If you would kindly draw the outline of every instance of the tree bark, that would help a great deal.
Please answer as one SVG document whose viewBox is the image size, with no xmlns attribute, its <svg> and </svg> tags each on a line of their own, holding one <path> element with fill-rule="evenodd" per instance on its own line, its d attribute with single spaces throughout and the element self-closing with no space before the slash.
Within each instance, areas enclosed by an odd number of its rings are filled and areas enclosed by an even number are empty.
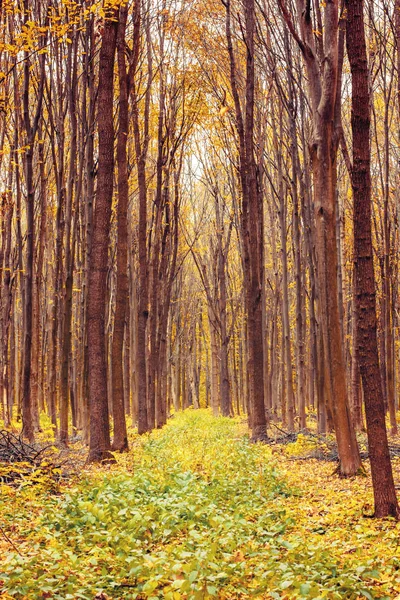
<svg viewBox="0 0 400 600">
<path fill-rule="evenodd" d="M 141 136 L 138 92 L 134 79 L 132 83 L 133 112 L 132 117 L 136 158 L 138 189 L 138 213 L 139 217 L 138 232 L 139 280 L 137 331 L 136 342 L 137 396 L 138 394 L 138 431 L 140 435 L 149 430 L 147 398 L 147 363 L 146 359 L 147 349 L 146 329 L 149 314 L 148 301 L 148 269 L 147 242 L 147 189 L 146 162 L 149 139 L 149 121 L 150 99 L 152 76 L 152 58 L 149 35 L 149 26 L 146 22 L 148 77 L 148 83 L 145 98 L 145 105 L 143 117 L 143 132 Z M 134 40 L 133 55 L 130 70 L 134 75 L 138 64 L 140 45 L 141 7 L 141 0 L 136 0 L 134 15 Z"/>
<path fill-rule="evenodd" d="M 89 271 L 88 292 L 88 320 L 87 324 L 88 342 L 89 390 L 90 426 L 89 462 L 99 462 L 112 457 L 111 453 L 107 383 L 107 364 L 105 338 L 106 294 L 108 263 L 108 252 L 113 188 L 114 154 L 113 95 L 114 64 L 118 26 L 118 14 L 115 9 L 105 21 L 100 53 L 98 107 L 98 140 L 99 148 L 97 188 Z"/>
<path fill-rule="evenodd" d="M 255 0 L 245 0 L 244 5 L 246 48 L 246 65 L 244 98 L 244 108 L 242 109 L 238 87 L 237 70 L 232 41 L 231 24 L 231 9 L 230 0 L 225 1 L 226 10 L 226 34 L 230 64 L 230 81 L 235 107 L 236 125 L 239 141 L 240 164 L 239 168 L 242 197 L 241 216 L 241 230 L 243 254 L 245 298 L 245 304 L 247 319 L 248 369 L 250 420 L 253 441 L 266 439 L 266 418 L 264 400 L 264 365 L 262 292 L 264 271 L 263 262 L 263 209 L 262 196 L 254 151 L 255 68 Z"/>
<path fill-rule="evenodd" d="M 125 323 L 127 315 L 128 299 L 127 252 L 128 231 L 127 226 L 129 193 L 127 155 L 128 119 L 128 89 L 127 72 L 125 58 L 125 33 L 128 10 L 126 5 L 121 7 L 117 42 L 118 56 L 119 96 L 119 124 L 117 146 L 118 188 L 117 229 L 117 272 L 114 325 L 112 344 L 112 401 L 114 430 L 112 450 L 123 451 L 128 450 L 128 441 L 125 415 L 124 394 L 123 354 Z"/>
<path fill-rule="evenodd" d="M 26 201 L 26 259 L 24 283 L 24 347 L 22 405 L 23 433 L 29 441 L 33 441 L 34 437 L 31 390 L 32 343 L 33 329 L 33 277 L 34 255 L 34 213 L 35 195 L 33 165 L 34 145 L 42 109 L 45 77 L 45 71 L 44 54 L 40 61 L 40 72 L 37 104 L 33 123 L 31 122 L 29 93 L 30 89 L 30 68 L 29 51 L 25 49 L 24 58 L 24 76 L 23 103 L 24 123 L 26 135 L 25 170 L 27 196 Z M 30 13 L 28 0 L 24 0 L 24 22 L 28 23 Z M 42 35 L 41 45 L 45 43 Z"/>
<path fill-rule="evenodd" d="M 350 63 L 352 76 L 352 114 L 351 119 L 353 139 L 353 164 L 351 176 L 353 192 L 354 210 L 353 214 L 355 259 L 357 328 L 357 338 L 359 353 L 360 368 L 363 384 L 369 452 L 373 485 L 376 517 L 392 516 L 399 518 L 399 509 L 394 484 L 386 430 L 384 402 L 380 374 L 378 352 L 375 283 L 372 242 L 371 212 L 370 143 L 370 99 L 368 75 L 368 67 L 363 14 L 363 0 L 347 0 L 347 51 Z"/>
<path fill-rule="evenodd" d="M 343 58 L 344 30 L 338 14 L 338 0 L 333 0 L 327 3 L 324 9 L 324 36 L 316 37 L 311 10 L 311 4 L 302 0 L 298 0 L 297 7 L 300 30 L 300 37 L 296 32 L 290 15 L 283 0 L 279 0 L 281 11 L 286 23 L 301 49 L 308 74 L 310 105 L 312 115 L 313 133 L 311 151 L 314 181 L 314 213 L 315 221 L 319 318 L 321 322 L 324 356 L 325 393 L 328 399 L 328 411 L 332 410 L 339 455 L 339 470 L 342 476 L 356 475 L 361 463 L 355 432 L 351 420 L 347 397 L 346 372 L 344 361 L 340 319 L 337 271 L 338 263 L 336 236 L 336 209 L 337 168 L 336 164 L 340 124 L 341 76 Z M 318 59 L 323 55 L 323 61 Z"/>
</svg>

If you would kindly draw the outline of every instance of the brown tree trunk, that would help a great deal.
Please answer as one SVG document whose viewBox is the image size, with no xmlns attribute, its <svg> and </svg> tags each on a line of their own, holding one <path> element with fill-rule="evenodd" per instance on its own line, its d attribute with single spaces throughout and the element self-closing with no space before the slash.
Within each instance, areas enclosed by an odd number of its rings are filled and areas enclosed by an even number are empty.
<svg viewBox="0 0 400 600">
<path fill-rule="evenodd" d="M 45 334 L 42 330 L 42 326 L 43 322 L 41 310 L 46 305 L 45 301 L 42 308 L 43 289 L 42 291 L 43 279 L 43 267 L 46 241 L 47 219 L 47 182 L 45 172 L 45 155 L 44 150 L 42 120 L 39 123 L 38 135 L 41 141 L 38 148 L 39 164 L 40 190 L 40 213 L 38 237 L 38 248 L 35 278 L 34 310 L 35 314 L 36 328 L 33 339 L 32 358 L 33 361 L 32 368 L 35 374 L 33 378 L 35 382 L 34 397 L 33 403 L 38 405 L 40 410 L 44 410 L 44 387 L 45 385 L 43 376 L 44 368 L 44 356 L 43 349 Z"/>
<path fill-rule="evenodd" d="M 168 181 L 164 183 L 163 179 L 169 179 L 167 160 L 168 153 L 165 147 L 168 135 L 165 131 L 165 113 L 164 54 L 164 18 L 160 28 L 159 49 L 160 55 L 158 113 L 157 140 L 156 186 L 153 209 L 154 213 L 152 235 L 151 259 L 149 266 L 150 276 L 149 295 L 150 303 L 148 333 L 149 343 L 149 358 L 147 368 L 148 385 L 147 390 L 147 411 L 148 429 L 153 429 L 156 424 L 156 400 L 157 388 L 160 384 L 158 379 L 160 362 L 159 350 L 157 340 L 157 331 L 160 325 L 158 320 L 159 308 L 162 303 L 162 283 L 159 279 L 163 231 L 162 223 L 164 203 L 167 199 L 164 191 L 168 189 Z M 165 2 L 161 5 L 165 11 Z"/>
<path fill-rule="evenodd" d="M 165 224 L 163 235 L 161 258 L 158 277 L 163 294 L 162 300 L 158 304 L 158 326 L 156 347 L 159 359 L 156 372 L 158 384 L 156 398 L 156 424 L 158 428 L 166 423 L 168 407 L 167 388 L 166 382 L 167 378 L 167 349 L 168 327 L 171 303 L 172 286 L 175 279 L 179 241 L 179 220 L 180 202 L 179 181 L 182 165 L 182 157 L 179 166 L 174 173 L 174 192 L 173 211 L 170 207 L 169 192 L 169 178 L 167 177 L 164 190 Z"/>
<path fill-rule="evenodd" d="M 294 420 L 295 412 L 294 399 L 293 376 L 290 330 L 289 307 L 288 263 L 287 248 L 287 193 L 284 185 L 283 178 L 281 150 L 278 145 L 276 134 L 274 133 L 274 138 L 276 153 L 276 157 L 278 176 L 278 188 L 279 204 L 278 211 L 279 215 L 281 246 L 282 278 L 282 367 L 285 371 L 286 377 L 285 385 L 286 395 L 286 408 L 287 426 L 290 432 L 294 430 Z M 282 118 L 280 115 L 279 122 L 279 129 L 281 136 L 283 133 L 283 125 Z M 274 131 L 275 133 L 274 120 L 274 114 L 272 117 Z"/>
<path fill-rule="evenodd" d="M 371 213 L 370 144 L 369 136 L 370 128 L 370 100 L 367 55 L 364 29 L 363 0 L 347 0 L 347 51 L 351 67 L 352 79 L 352 114 L 353 154 L 352 181 L 354 205 L 354 232 L 357 322 L 357 333 L 360 367 L 363 384 L 369 450 L 374 496 L 376 517 L 399 516 L 399 511 L 394 484 L 385 423 L 385 413 L 380 374 L 378 352 L 375 283 L 372 242 Z"/>
<path fill-rule="evenodd" d="M 106 292 L 108 261 L 108 251 L 113 189 L 114 155 L 113 95 L 114 64 L 118 26 L 118 14 L 115 10 L 105 21 L 100 53 L 99 74 L 98 117 L 98 137 L 99 151 L 96 202 L 94 216 L 92 244 L 90 258 L 88 289 L 88 320 L 87 324 L 88 342 L 90 429 L 89 462 L 97 462 L 111 458 L 107 384 L 107 364 L 105 340 Z"/>
<path fill-rule="evenodd" d="M 225 268 L 225 261 L 220 255 L 219 264 L 220 309 L 221 331 L 220 358 L 221 362 L 220 367 L 221 397 L 221 412 L 223 416 L 230 416 L 232 408 L 231 405 L 231 393 L 229 373 L 228 352 L 228 348 L 229 340 L 227 331 L 226 316 L 226 291 Z"/>
<path fill-rule="evenodd" d="M 340 123 L 341 77 L 343 59 L 344 29 L 338 13 L 338 0 L 327 3 L 324 9 L 324 36 L 315 36 L 315 28 L 319 26 L 313 19 L 311 4 L 303 0 L 298 0 L 298 14 L 300 29 L 300 37 L 296 32 L 290 15 L 283 0 L 278 0 L 284 18 L 303 55 L 308 74 L 310 105 L 312 114 L 313 134 L 311 152 L 314 180 L 314 210 L 316 226 L 316 244 L 319 318 L 321 322 L 324 352 L 325 390 L 333 416 L 338 447 L 340 473 L 344 476 L 354 475 L 359 469 L 361 462 L 354 429 L 352 425 L 347 398 L 346 371 L 344 362 L 339 305 L 338 282 L 337 272 L 338 264 L 336 237 L 336 191 L 337 183 L 336 163 Z M 324 60 L 318 60 L 323 54 Z"/>
<path fill-rule="evenodd" d="M 248 372 L 249 392 L 250 424 L 254 441 L 265 439 L 267 426 L 264 401 L 264 374 L 262 289 L 264 272 L 263 259 L 263 215 L 262 196 L 255 158 L 254 149 L 255 68 L 255 0 L 244 0 L 246 48 L 245 102 L 242 110 L 238 86 L 237 70 L 232 41 L 231 24 L 231 9 L 230 0 L 225 3 L 226 9 L 226 34 L 230 64 L 230 82 L 235 105 L 236 126 L 239 140 L 240 169 L 240 177 L 242 197 L 241 230 L 243 253 L 245 300 L 247 324 Z"/>
<path fill-rule="evenodd" d="M 32 124 L 30 116 L 30 102 L 29 98 L 30 86 L 30 54 L 27 49 L 24 54 L 24 76 L 23 103 L 24 121 L 26 136 L 25 169 L 27 195 L 26 200 L 26 259 L 24 283 L 24 345 L 22 405 L 23 433 L 29 441 L 33 441 L 34 437 L 31 390 L 32 342 L 33 330 L 33 277 L 34 255 L 34 215 L 35 193 L 33 177 L 33 164 L 34 144 L 41 114 L 45 77 L 45 65 L 43 55 L 40 61 L 40 74 L 37 105 L 34 119 Z M 29 2 L 24 0 L 24 23 L 28 22 L 30 17 Z M 44 44 L 43 36 L 40 44 Z"/>
<path fill-rule="evenodd" d="M 68 71 L 67 75 L 69 91 L 69 107 L 71 134 L 70 141 L 70 150 L 69 169 L 65 213 L 65 258 L 63 311 L 61 345 L 60 407 L 60 420 L 59 439 L 61 444 L 67 445 L 69 436 L 68 423 L 70 396 L 70 369 L 71 339 L 72 303 L 74 268 L 74 252 L 77 212 L 73 215 L 73 204 L 77 170 L 77 115 L 76 110 L 77 106 L 77 67 L 79 34 L 74 30 L 73 39 L 73 44 L 68 47 Z"/>
<path fill-rule="evenodd" d="M 127 73 L 125 59 L 125 33 L 128 10 L 126 6 L 121 7 L 117 46 L 118 47 L 119 101 L 119 124 L 117 144 L 118 186 L 117 231 L 117 272 L 114 326 L 112 342 L 112 401 L 114 430 L 112 450 L 123 451 L 128 450 L 128 444 L 124 400 L 123 352 L 125 323 L 127 317 L 128 297 L 127 254 L 127 240 L 128 236 L 127 219 L 129 193 L 127 157 L 128 117 L 128 90 Z"/>
<path fill-rule="evenodd" d="M 227 254 L 229 249 L 230 235 L 230 228 L 225 244 L 223 239 L 224 225 L 219 203 L 220 199 L 216 193 L 215 200 L 217 235 L 218 244 L 217 245 L 217 268 L 218 290 L 218 303 L 220 327 L 220 384 L 221 412 L 222 416 L 230 416 L 231 412 L 231 394 L 229 373 L 228 352 L 229 340 L 227 328 L 227 300 L 226 277 L 226 268 Z"/>
<path fill-rule="evenodd" d="M 130 338 L 129 342 L 130 346 L 130 385 L 132 397 L 131 400 L 131 411 L 132 425 L 135 426 L 138 420 L 138 398 L 137 375 L 137 358 L 136 354 L 137 340 L 138 310 L 137 305 L 137 290 L 136 283 L 133 279 L 134 268 L 133 261 L 133 252 L 129 252 L 129 279 L 130 305 L 129 309 L 130 315 Z"/>
<path fill-rule="evenodd" d="M 138 166 L 139 192 L 139 289 L 138 311 L 137 340 L 136 348 L 137 352 L 137 377 L 138 399 L 138 430 L 140 434 L 144 433 L 148 431 L 147 386 L 146 344 L 146 331 L 148 316 L 148 279 L 147 256 L 147 199 L 145 175 L 145 165 L 142 159 L 139 159 Z"/>
<path fill-rule="evenodd" d="M 88 343 L 87 327 L 88 315 L 88 289 L 91 245 L 92 247 L 93 213 L 95 174 L 94 148 L 95 128 L 95 112 L 97 97 L 95 88 L 94 55 L 95 51 L 94 28 L 94 17 L 86 22 L 85 69 L 86 79 L 85 83 L 88 89 L 88 106 L 83 117 L 85 128 L 84 132 L 87 139 L 85 155 L 85 188 L 84 199 L 85 199 L 83 220 L 85 229 L 84 271 L 83 283 L 82 324 L 84 331 L 84 342 L 82 366 L 81 392 L 84 435 L 85 442 L 89 444 L 90 424 L 89 408 Z"/>
<path fill-rule="evenodd" d="M 245 14 L 247 55 L 246 66 L 246 103 L 244 129 L 245 164 L 245 168 L 242 179 L 246 182 L 243 191 L 243 214 L 247 214 L 243 223 L 243 234 L 249 247 L 249 270 L 245 278 L 245 283 L 247 294 L 248 327 L 251 401 L 253 414 L 252 419 L 253 430 L 252 435 L 254 440 L 261 440 L 266 438 L 266 420 L 264 400 L 264 359 L 263 354 L 262 283 L 264 274 L 263 259 L 263 212 L 262 193 L 259 187 L 260 182 L 257 173 L 254 152 L 255 60 L 255 0 L 245 0 Z"/>
<path fill-rule="evenodd" d="M 147 244 L 147 189 L 146 162 L 149 139 L 149 122 L 150 96 L 152 77 L 152 59 L 149 35 L 149 26 L 146 22 L 146 34 L 148 49 L 148 82 L 145 100 L 145 106 L 143 118 L 143 132 L 141 136 L 138 92 L 136 88 L 136 82 L 132 81 L 133 112 L 132 117 L 136 158 L 138 189 L 138 228 L 139 284 L 136 347 L 137 388 L 138 404 L 138 431 L 140 435 L 149 430 L 147 398 L 147 366 L 146 362 L 147 346 L 146 332 L 148 317 L 148 267 Z M 133 57 L 130 70 L 135 73 L 138 63 L 140 46 L 141 8 L 141 0 L 136 0 L 134 16 L 134 40 Z"/>
<path fill-rule="evenodd" d="M 220 402 L 219 383 L 218 376 L 219 370 L 217 332 L 215 325 L 215 317 L 209 303 L 208 306 L 208 313 L 210 337 L 211 353 L 210 357 L 211 363 L 211 370 L 210 368 L 211 376 L 211 405 L 214 416 L 218 416 L 219 412 Z"/>
<path fill-rule="evenodd" d="M 305 410 L 306 404 L 305 365 L 304 356 L 305 352 L 304 325 L 304 301 L 302 263 L 299 207 L 298 186 L 298 180 L 300 172 L 300 165 L 296 129 L 296 103 L 294 85 L 294 77 L 291 47 L 286 29 L 284 36 L 286 54 L 288 66 L 287 72 L 288 84 L 288 94 L 289 104 L 288 109 L 290 137 L 290 146 L 292 158 L 292 173 L 291 182 L 293 209 L 293 232 L 296 293 L 296 337 L 297 371 L 297 389 L 300 429 L 306 428 L 306 414 Z"/>
<path fill-rule="evenodd" d="M 335 180 L 336 160 L 331 154 L 332 140 L 332 132 L 329 126 L 322 127 L 324 137 L 321 141 L 321 147 L 318 151 L 318 156 L 314 155 L 313 165 L 315 177 L 315 194 L 316 198 L 315 209 L 317 240 L 317 269 L 319 289 L 319 302 L 324 350 L 324 365 L 325 389 L 328 393 L 329 407 L 332 411 L 340 459 L 340 473 L 345 476 L 354 475 L 360 466 L 361 462 L 347 399 L 346 373 L 343 356 L 343 345 L 341 337 L 337 271 L 337 255 L 335 209 Z"/>
<path fill-rule="evenodd" d="M 4 261 L 1 262 L 2 269 L 1 296 L 1 325 L 2 342 L 0 366 L 2 370 L 1 375 L 3 379 L 3 385 L 1 390 L 2 396 L 0 402 L 3 407 L 3 419 L 6 426 L 10 425 L 12 416 L 10 386 L 9 340 L 10 336 L 11 313 L 13 294 L 13 280 L 11 276 L 11 252 L 12 230 L 13 204 L 10 192 L 3 196 L 4 203 L 2 207 L 4 222 L 4 227 L 2 231 L 2 247 L 4 244 Z M 13 176 L 13 166 L 10 159 L 9 174 L 9 181 L 12 182 Z M 9 188 L 11 191 L 12 187 L 10 184 Z"/>
<path fill-rule="evenodd" d="M 351 403 L 353 423 L 356 431 L 361 431 L 363 428 L 362 403 L 362 396 L 361 381 L 359 359 L 359 352 L 357 338 L 357 318 L 356 295 L 356 275 L 354 270 L 353 279 L 353 289 L 352 312 L 352 344 L 351 367 L 351 389 L 352 403 Z"/>
</svg>

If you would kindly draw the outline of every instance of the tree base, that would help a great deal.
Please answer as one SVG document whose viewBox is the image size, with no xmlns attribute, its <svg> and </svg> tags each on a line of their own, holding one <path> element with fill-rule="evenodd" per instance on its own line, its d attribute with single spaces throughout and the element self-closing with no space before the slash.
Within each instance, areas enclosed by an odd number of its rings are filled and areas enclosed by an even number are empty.
<svg viewBox="0 0 400 600">
<path fill-rule="evenodd" d="M 119 442 L 120 441 L 114 441 L 112 444 L 112 449 L 111 447 L 112 452 L 117 452 L 122 453 L 127 452 L 129 451 L 129 447 L 127 438 L 125 438 L 125 439 Z"/>
<path fill-rule="evenodd" d="M 339 462 L 337 466 L 333 471 L 332 475 L 337 475 L 342 479 L 347 479 L 360 476 L 365 477 L 367 477 L 367 473 L 364 466 L 361 464 L 357 469 L 355 472 L 346 473 L 342 472 L 340 463 Z"/>
<path fill-rule="evenodd" d="M 87 460 L 87 464 L 99 463 L 104 464 L 113 464 L 117 462 L 110 450 L 101 450 L 96 449 L 94 450 L 90 450 Z"/>
<path fill-rule="evenodd" d="M 253 433 L 250 439 L 250 442 L 253 443 L 261 442 L 262 443 L 268 443 L 271 441 L 269 437 L 266 432 L 261 432 L 263 433 Z"/>
</svg>

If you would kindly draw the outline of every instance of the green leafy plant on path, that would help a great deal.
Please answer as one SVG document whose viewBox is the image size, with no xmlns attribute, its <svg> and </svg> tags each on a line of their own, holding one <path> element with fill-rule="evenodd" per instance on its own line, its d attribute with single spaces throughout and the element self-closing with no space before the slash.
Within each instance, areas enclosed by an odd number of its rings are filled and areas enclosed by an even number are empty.
<svg viewBox="0 0 400 600">
<path fill-rule="evenodd" d="M 141 438 L 134 437 L 132 453 L 117 456 L 117 465 L 89 469 L 80 480 L 56 496 L 43 489 L 4 490 L 0 507 L 11 537 L 18 533 L 18 552 L 11 546 L 4 551 L 0 569 L 0 598 L 53 598 L 61 600 L 92 599 L 100 590 L 113 599 L 144 599 L 269 598 L 281 599 L 296 598 L 392 598 L 394 578 L 382 579 L 373 556 L 367 560 L 352 553 L 339 564 L 340 549 L 337 543 L 326 544 L 327 525 L 307 526 L 304 513 L 297 515 L 295 506 L 302 504 L 302 492 L 289 486 L 276 468 L 281 459 L 266 445 L 249 443 L 239 420 L 212 417 L 209 411 L 187 411 L 174 417 L 164 429 Z M 400 561 L 393 555 L 387 571 L 394 574 Z M 367 535 L 363 529 L 360 540 Z"/>
</svg>

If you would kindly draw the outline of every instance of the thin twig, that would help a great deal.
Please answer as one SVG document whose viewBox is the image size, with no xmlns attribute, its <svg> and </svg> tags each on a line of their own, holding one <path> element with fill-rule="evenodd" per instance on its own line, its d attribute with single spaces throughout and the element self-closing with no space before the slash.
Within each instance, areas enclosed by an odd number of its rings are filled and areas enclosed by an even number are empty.
<svg viewBox="0 0 400 600">
<path fill-rule="evenodd" d="M 8 543 L 12 546 L 15 551 L 21 556 L 23 556 L 17 547 L 14 543 L 5 532 L 1 525 L 0 526 L 0 532 Z"/>
</svg>

